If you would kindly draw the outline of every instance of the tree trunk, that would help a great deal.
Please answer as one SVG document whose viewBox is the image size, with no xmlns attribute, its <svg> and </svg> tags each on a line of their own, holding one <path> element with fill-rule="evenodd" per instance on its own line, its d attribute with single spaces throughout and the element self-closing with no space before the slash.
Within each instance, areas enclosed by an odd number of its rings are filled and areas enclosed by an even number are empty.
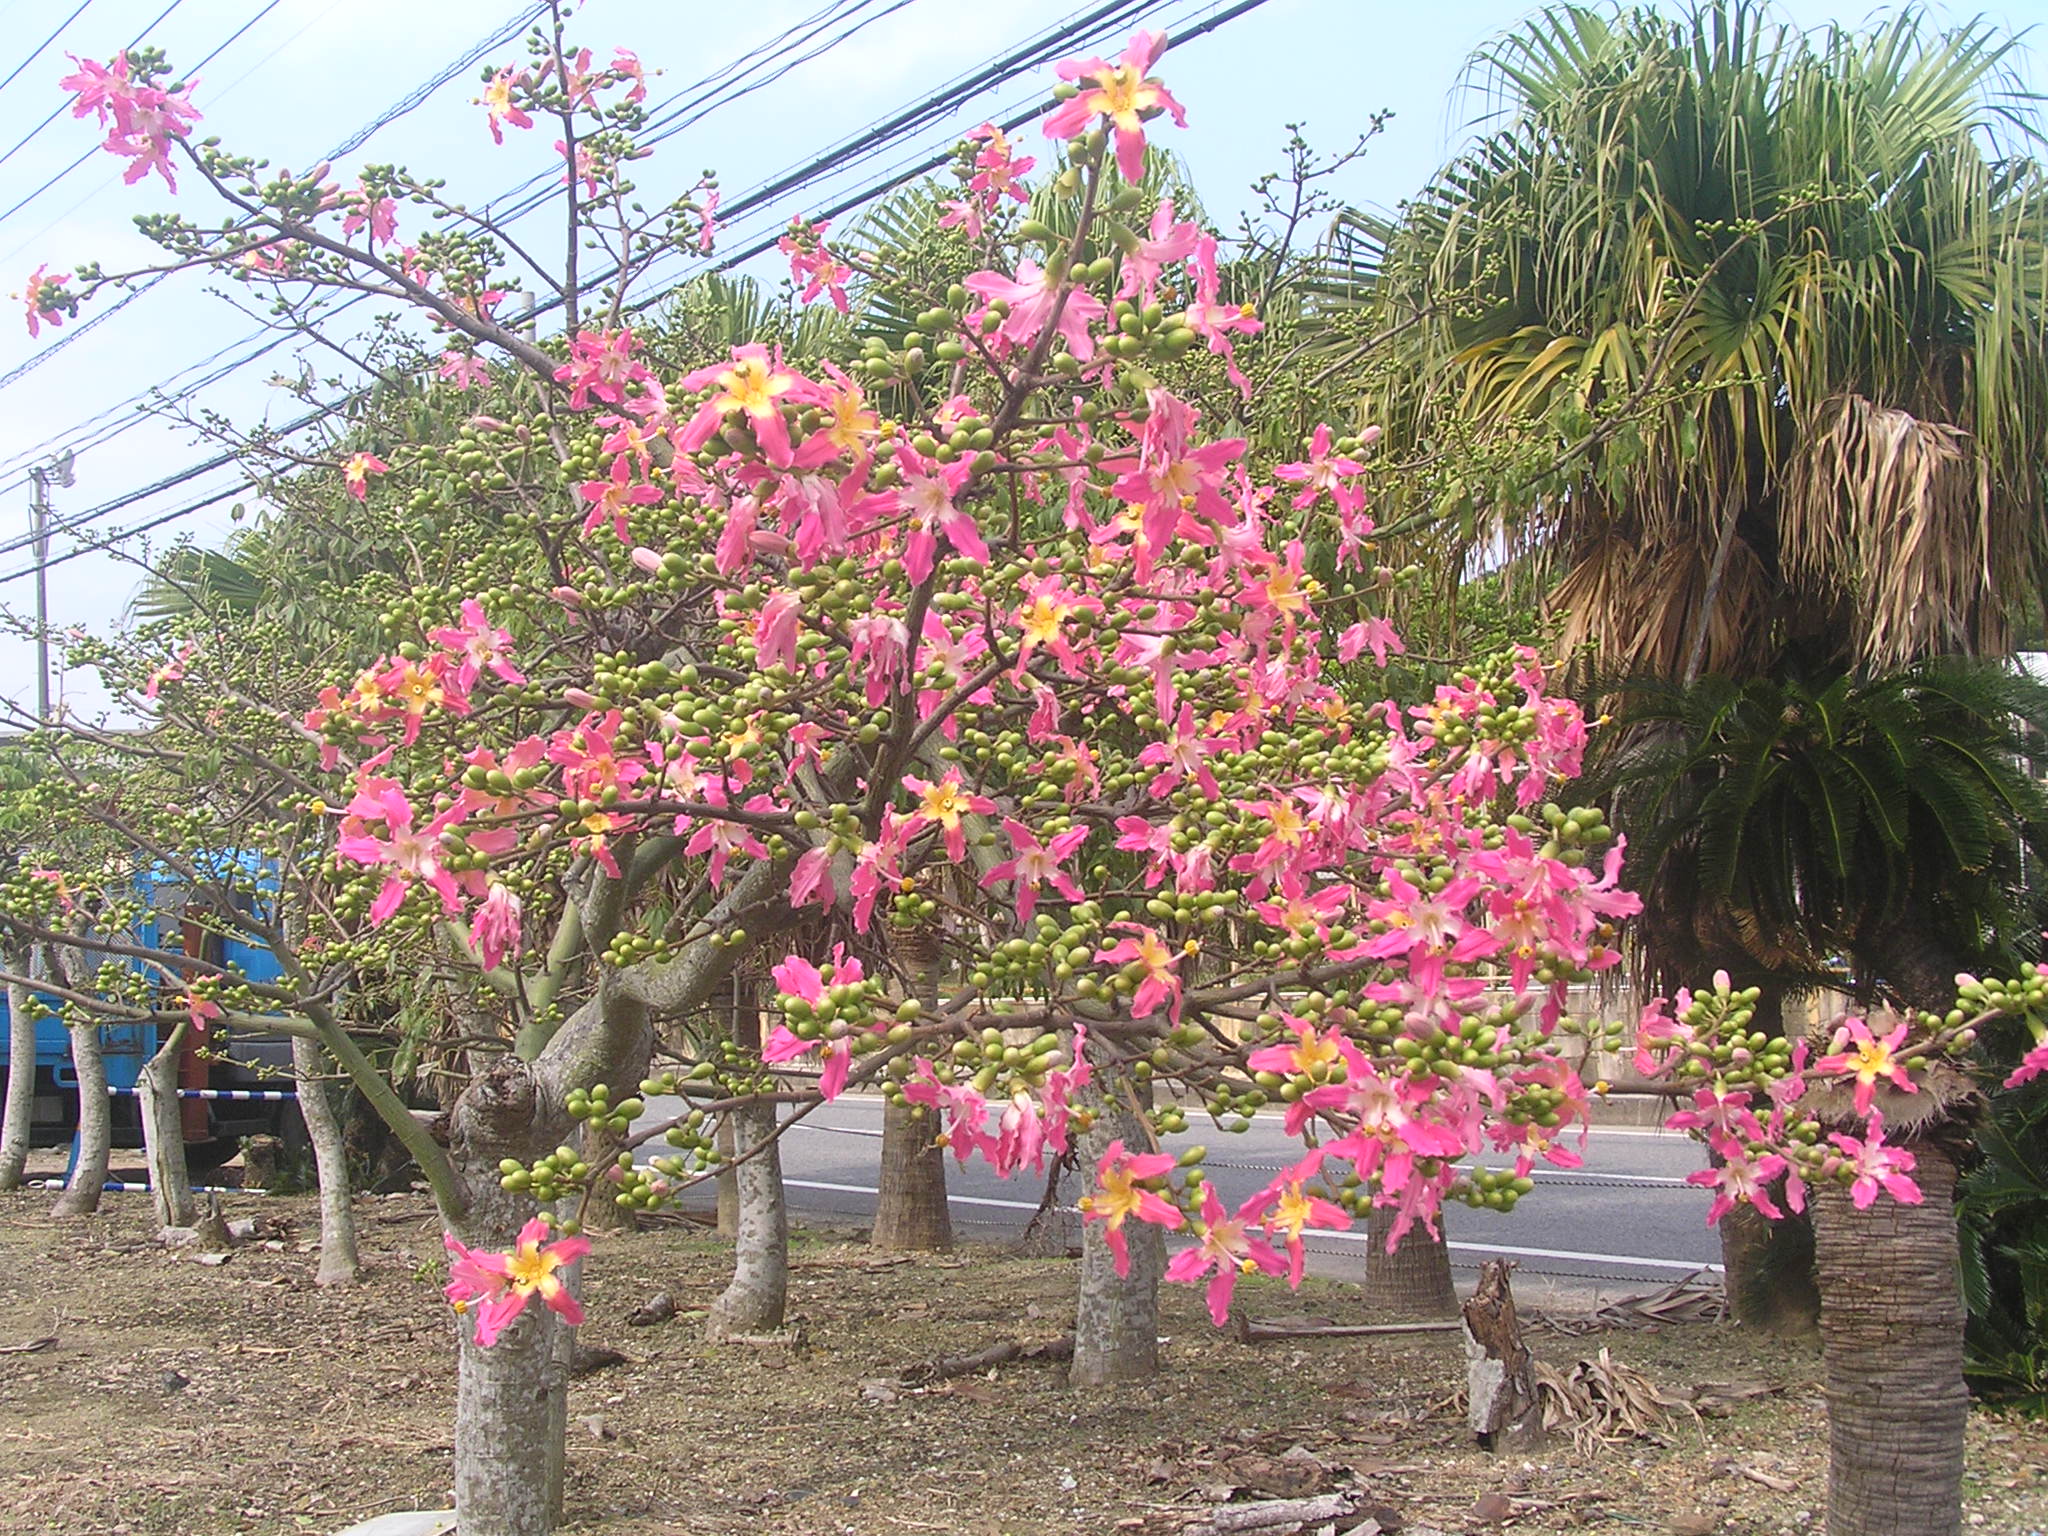
<svg viewBox="0 0 2048 1536">
<path fill-rule="evenodd" d="M 1925 1142 L 1912 1145 L 1923 1203 L 1909 1206 L 1882 1195 L 1867 1211 L 1856 1212 L 1846 1189 L 1830 1184 L 1815 1191 L 1815 1233 L 1822 1300 L 1821 1330 L 1830 1442 L 1828 1536 L 1954 1536 L 1961 1530 L 1961 1485 L 1968 1398 L 1962 1371 L 1964 1311 L 1958 1275 L 1958 1237 L 1954 1214 L 1955 1165 L 1943 1149 Z"/>
<path fill-rule="evenodd" d="M 73 1020 L 68 1027 L 73 1065 L 78 1087 L 78 1154 L 67 1187 L 53 1207 L 53 1216 L 64 1217 L 94 1214 L 99 1208 L 108 1174 L 111 1134 L 111 1115 L 99 1022 L 89 1018 Z"/>
<path fill-rule="evenodd" d="M 461 1536 L 549 1536 L 560 1519 L 564 1480 L 567 1373 L 565 1351 L 559 1347 L 564 1324 L 536 1298 L 488 1349 L 476 1346 L 471 1319 L 459 1317 L 460 1348 L 455 1425 L 455 1493 Z M 509 1249 L 520 1225 L 532 1214 L 532 1203 L 497 1194 L 495 1163 L 483 1168 L 481 1158 L 463 1158 L 459 1164 L 472 1191 L 490 1190 L 494 1196 L 470 1212 L 472 1234 L 477 1244 Z"/>
<path fill-rule="evenodd" d="M 325 1077 L 331 1063 L 317 1041 L 295 1036 L 292 1042 L 293 1068 L 299 1107 L 315 1159 L 320 1202 L 321 1225 L 320 1260 L 315 1283 L 321 1287 L 353 1283 L 361 1274 L 353 1215 L 351 1186 L 340 1121 L 330 1101 Z"/>
<path fill-rule="evenodd" d="M 952 1238 L 946 1187 L 945 1151 L 934 1140 L 935 1121 L 927 1115 L 912 1116 L 909 1106 L 891 1103 L 884 1108 L 878 1200 L 871 1245 L 880 1250 L 929 1252 L 950 1250 Z"/>
<path fill-rule="evenodd" d="M 714 1181 L 716 1197 L 716 1232 L 722 1237 L 737 1238 L 739 1232 L 740 1206 L 737 1174 L 729 1165 L 734 1155 L 735 1141 L 733 1122 L 729 1114 L 720 1114 L 714 1132 L 714 1147 L 721 1159 L 721 1169 Z"/>
<path fill-rule="evenodd" d="M 1468 1423 L 1481 1447 L 1497 1452 L 1522 1452 L 1537 1449 L 1545 1438 L 1542 1412 L 1535 1385 L 1533 1358 L 1525 1343 L 1511 1291 L 1512 1262 L 1492 1259 L 1484 1264 L 1473 1296 L 1461 1309 L 1468 1364 Z"/>
<path fill-rule="evenodd" d="M 721 1128 L 730 1123 L 735 1166 L 730 1173 L 735 1192 L 735 1266 L 732 1280 L 710 1309 L 706 1324 L 707 1337 L 714 1340 L 773 1331 L 783 1322 L 788 1282 L 788 1231 L 775 1108 L 771 1102 L 738 1106 L 722 1117 Z M 737 976 L 733 981 L 733 1035 L 736 1044 L 749 1053 L 758 1053 L 761 1045 L 761 1020 L 755 987 Z"/>
<path fill-rule="evenodd" d="M 1456 1318 L 1459 1314 L 1459 1302 L 1452 1275 L 1446 1242 L 1419 1223 L 1410 1228 L 1392 1254 L 1386 1248 L 1397 1214 L 1392 1208 L 1374 1206 L 1368 1215 L 1364 1296 L 1366 1312 L 1379 1321 L 1407 1321 Z"/>
<path fill-rule="evenodd" d="M 601 1183 L 597 1196 L 590 1201 L 583 1219 L 586 1230 L 592 1232 L 614 1232 L 634 1230 L 638 1227 L 637 1214 L 618 1205 L 610 1196 L 614 1189 L 607 1183 Z M 625 1138 L 606 1129 L 597 1128 L 586 1122 L 582 1128 L 579 1140 L 580 1154 L 593 1169 L 610 1169 L 615 1165 Z"/>
<path fill-rule="evenodd" d="M 1164 1231 L 1156 1224 L 1132 1220 L 1123 1225 L 1129 1259 L 1128 1273 L 1119 1277 L 1101 1222 L 1084 1222 L 1073 1361 L 1069 1373 L 1070 1384 L 1078 1388 L 1149 1378 L 1158 1373 L 1159 1289 L 1166 1263 Z M 1143 1150 L 1150 1144 L 1147 1129 L 1133 1106 L 1135 1084 L 1124 1067 L 1098 1062 L 1093 1080 L 1080 1099 L 1097 1113 L 1093 1124 L 1080 1140 L 1080 1166 L 1091 1176 L 1112 1141 L 1121 1139 L 1127 1148 Z"/>
<path fill-rule="evenodd" d="M 152 1203 L 158 1228 L 191 1227 L 197 1215 L 186 1158 L 181 1103 L 178 1093 L 180 1047 L 185 1029 L 182 1025 L 172 1031 L 138 1075 L 138 1099 Z"/>
<path fill-rule="evenodd" d="M 735 1153 L 741 1160 L 732 1175 L 737 1187 L 735 1266 L 732 1280 L 710 1309 L 705 1331 L 712 1340 L 771 1331 L 783 1323 L 788 1281 L 788 1236 L 784 1190 L 774 1106 L 765 1104 L 742 1107 L 728 1114 L 735 1129 Z M 765 1149 L 752 1157 L 747 1156 L 765 1142 Z"/>
<path fill-rule="evenodd" d="M 9 1014 L 9 1062 L 4 1118 L 0 1118 L 0 1191 L 19 1188 L 23 1180 L 32 1134 L 36 1072 L 36 1022 L 32 1011 L 30 990 L 25 986 L 10 983 L 6 991 Z M 6 957 L 10 970 L 26 975 L 25 957 L 10 952 Z"/>
</svg>

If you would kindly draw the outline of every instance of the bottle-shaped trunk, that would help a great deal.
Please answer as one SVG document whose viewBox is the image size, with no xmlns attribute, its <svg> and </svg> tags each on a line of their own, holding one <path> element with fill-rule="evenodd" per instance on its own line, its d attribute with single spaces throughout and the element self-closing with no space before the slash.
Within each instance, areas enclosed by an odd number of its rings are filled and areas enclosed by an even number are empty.
<svg viewBox="0 0 2048 1536">
<path fill-rule="evenodd" d="M 139 1073 L 137 1086 L 153 1212 L 159 1228 L 190 1227 L 197 1216 L 186 1157 L 182 1105 L 178 1092 L 180 1047 L 184 1036 L 184 1025 L 174 1029 Z"/>
<path fill-rule="evenodd" d="M 109 1167 L 111 1132 L 111 1113 L 99 1023 L 85 1018 L 69 1025 L 70 1046 L 79 1099 L 76 1153 L 66 1188 L 53 1207 L 53 1215 L 63 1217 L 94 1214 L 99 1208 Z"/>
<path fill-rule="evenodd" d="M 1968 1398 L 1962 1371 L 1964 1314 L 1958 1271 L 1958 1237 L 1954 1214 L 1955 1166 L 1945 1151 L 1928 1142 L 1912 1146 L 1923 1201 L 1911 1206 L 1882 1195 L 1865 1211 L 1855 1211 L 1848 1191 L 1833 1184 L 1816 1191 L 1814 1227 L 1821 1295 L 1821 1331 L 1830 1441 L 1828 1536 L 1954 1536 L 1961 1530 L 1961 1491 Z"/>
<path fill-rule="evenodd" d="M 1409 1228 L 1391 1253 L 1387 1247 L 1398 1212 L 1390 1208 L 1374 1206 L 1368 1215 L 1364 1293 L 1365 1309 L 1372 1321 L 1396 1322 L 1457 1318 L 1460 1309 L 1445 1241 L 1419 1222 Z"/>
<path fill-rule="evenodd" d="M 1159 1289 L 1166 1263 L 1164 1232 L 1152 1222 L 1125 1221 L 1123 1228 L 1128 1256 L 1128 1270 L 1120 1276 L 1101 1221 L 1083 1222 L 1082 1252 L 1070 1384 L 1080 1388 L 1148 1378 L 1158 1373 Z M 1095 1112 L 1095 1121 L 1080 1140 L 1080 1165 L 1088 1181 L 1113 1141 L 1122 1140 L 1127 1148 L 1146 1149 L 1150 1143 L 1149 1129 L 1132 1107 L 1135 1085 L 1126 1070 L 1101 1061 L 1080 1101 Z"/>
<path fill-rule="evenodd" d="M 36 1023 L 28 987 L 10 983 L 6 994 L 9 1013 L 9 1056 L 4 1115 L 0 1115 L 0 1191 L 21 1187 L 31 1140 L 36 1072 Z M 9 953 L 6 958 L 10 971 L 26 974 L 25 956 Z"/>
<path fill-rule="evenodd" d="M 352 1196 L 340 1118 L 333 1106 L 325 1079 L 331 1063 L 317 1041 L 295 1036 L 292 1043 L 293 1066 L 298 1105 L 314 1156 L 319 1192 L 321 1222 L 320 1259 L 315 1283 L 325 1286 L 353 1283 L 361 1275 L 353 1213 Z"/>
</svg>

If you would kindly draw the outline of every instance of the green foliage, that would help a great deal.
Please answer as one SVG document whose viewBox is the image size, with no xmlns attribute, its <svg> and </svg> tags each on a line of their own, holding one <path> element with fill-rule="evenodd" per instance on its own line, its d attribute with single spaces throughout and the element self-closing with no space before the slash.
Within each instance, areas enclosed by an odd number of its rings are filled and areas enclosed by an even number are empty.
<svg viewBox="0 0 2048 1536">
<path fill-rule="evenodd" d="M 2036 1415 L 2048 1414 L 2048 1093 L 2037 1086 L 1994 1095 L 1991 1112 L 1976 1134 L 1981 1161 L 1964 1174 L 1957 1189 L 1957 1217 L 1962 1239 L 1962 1280 L 1969 1313 L 1966 1370 L 1976 1391 Z"/>
</svg>

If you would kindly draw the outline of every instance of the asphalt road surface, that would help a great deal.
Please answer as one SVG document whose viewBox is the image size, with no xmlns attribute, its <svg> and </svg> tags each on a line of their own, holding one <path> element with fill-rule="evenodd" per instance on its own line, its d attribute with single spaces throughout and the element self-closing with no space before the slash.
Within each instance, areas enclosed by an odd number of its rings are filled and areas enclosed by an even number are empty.
<svg viewBox="0 0 2048 1536">
<path fill-rule="evenodd" d="M 1639 1290 L 1718 1266 L 1719 1241 L 1705 1221 L 1710 1195 L 1683 1178 L 1706 1164 L 1704 1150 L 1687 1136 L 1658 1130 L 1616 1127 L 1593 1130 L 1579 1170 L 1535 1169 L 1536 1189 L 1507 1214 L 1451 1205 L 1444 1218 L 1454 1267 L 1469 1275 L 1486 1258 L 1511 1257 L 1524 1275 L 1606 1290 Z M 784 1133 L 782 1157 L 792 1215 L 858 1226 L 873 1218 L 882 1107 L 878 1099 L 850 1095 L 815 1111 Z M 963 1239 L 998 1240 L 1021 1231 L 1043 1196 L 1044 1180 L 1026 1171 L 1007 1181 L 996 1178 L 978 1158 L 964 1168 L 948 1159 L 948 1187 L 956 1233 Z M 1203 1143 L 1210 1149 L 1205 1168 L 1225 1201 L 1235 1204 L 1300 1155 L 1276 1117 L 1260 1116 L 1246 1134 L 1231 1136 L 1204 1124 L 1166 1142 L 1171 1149 Z M 1363 1272 L 1363 1225 L 1353 1233 L 1318 1233 L 1309 1240 L 1311 1271 L 1339 1277 Z M 650 1099 L 646 1115 L 656 1123 L 677 1114 L 681 1100 Z M 1068 1205 L 1084 1191 L 1071 1174 L 1059 1194 Z"/>
</svg>

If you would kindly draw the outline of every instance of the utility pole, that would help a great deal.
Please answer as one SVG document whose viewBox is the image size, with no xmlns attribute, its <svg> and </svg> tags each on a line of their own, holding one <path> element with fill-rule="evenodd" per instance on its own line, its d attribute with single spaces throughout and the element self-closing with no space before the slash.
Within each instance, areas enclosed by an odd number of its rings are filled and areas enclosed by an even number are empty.
<svg viewBox="0 0 2048 1536">
<path fill-rule="evenodd" d="M 47 595 L 47 568 L 49 556 L 49 513 L 48 490 L 52 481 L 62 489 L 74 485 L 74 456 L 68 450 L 45 464 L 32 467 L 30 471 L 32 486 L 32 536 L 34 541 L 37 675 L 37 720 L 47 723 L 51 717 Z"/>
</svg>

